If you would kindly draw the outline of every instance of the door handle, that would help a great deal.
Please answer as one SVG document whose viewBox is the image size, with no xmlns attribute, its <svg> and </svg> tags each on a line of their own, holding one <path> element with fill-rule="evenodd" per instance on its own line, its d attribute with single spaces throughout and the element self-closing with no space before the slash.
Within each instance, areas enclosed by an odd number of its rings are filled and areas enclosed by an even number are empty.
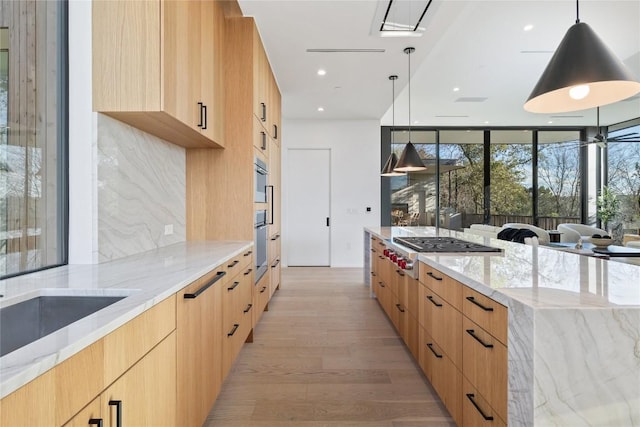
<svg viewBox="0 0 640 427">
<path fill-rule="evenodd" d="M 330 219 L 328 216 L 326 219 L 326 226 L 329 227 L 330 225 Z"/>
</svg>

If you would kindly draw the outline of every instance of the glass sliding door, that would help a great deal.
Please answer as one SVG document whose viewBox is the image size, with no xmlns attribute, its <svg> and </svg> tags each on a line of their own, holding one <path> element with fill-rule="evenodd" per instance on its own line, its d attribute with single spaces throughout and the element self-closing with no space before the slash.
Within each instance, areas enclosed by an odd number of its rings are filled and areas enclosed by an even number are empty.
<svg viewBox="0 0 640 427">
<path fill-rule="evenodd" d="M 580 135 L 579 131 L 538 131 L 538 217 L 539 226 L 546 229 L 556 229 L 558 223 L 580 223 L 581 202 Z"/>
<path fill-rule="evenodd" d="M 619 237 L 623 234 L 639 234 L 640 224 L 640 124 L 638 124 L 610 132 L 608 136 L 607 151 L 608 186 L 619 201 L 619 214 L 612 220 L 610 225 Z"/>
<path fill-rule="evenodd" d="M 506 223 L 525 223 L 530 224 L 534 223 L 532 204 L 533 196 L 532 161 L 532 138 L 533 132 L 529 130 L 492 130 L 490 134 L 490 148 L 491 152 L 490 165 L 490 209 L 493 225 L 500 226 Z"/>
<path fill-rule="evenodd" d="M 483 181 L 484 171 L 484 152 L 483 139 L 484 132 L 480 130 L 441 130 L 440 135 L 440 191 L 441 225 L 456 229 L 459 222 L 460 228 L 468 227 L 473 223 L 483 223 L 484 191 Z"/>
</svg>

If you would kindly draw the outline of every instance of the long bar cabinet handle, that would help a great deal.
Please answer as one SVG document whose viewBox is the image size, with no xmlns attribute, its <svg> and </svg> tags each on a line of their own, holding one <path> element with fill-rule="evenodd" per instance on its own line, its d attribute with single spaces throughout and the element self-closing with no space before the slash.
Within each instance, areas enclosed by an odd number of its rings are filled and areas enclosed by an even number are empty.
<svg viewBox="0 0 640 427">
<path fill-rule="evenodd" d="M 203 130 L 207 129 L 207 106 L 203 104 L 202 107 L 202 111 L 201 116 L 205 117 L 204 118 L 202 128 Z"/>
<path fill-rule="evenodd" d="M 122 427 L 122 401 L 120 400 L 109 400 L 108 405 L 111 406 L 116 406 L 116 427 Z"/>
<path fill-rule="evenodd" d="M 102 418 L 96 419 L 92 418 L 88 420 L 88 425 L 95 425 L 99 427 L 103 427 L 103 420 Z"/>
<path fill-rule="evenodd" d="M 273 268 L 277 267 L 280 262 L 280 259 L 277 259 L 274 264 L 271 265 L 271 268 Z"/>
<path fill-rule="evenodd" d="M 239 327 L 241 325 L 235 323 L 232 329 L 227 335 L 229 337 L 233 336 Z"/>
<path fill-rule="evenodd" d="M 476 409 L 486 421 L 491 421 L 494 419 L 493 416 L 488 416 L 486 415 L 475 401 L 474 399 L 475 395 L 471 393 L 467 393 L 466 396 L 471 402 Z"/>
<path fill-rule="evenodd" d="M 434 350 L 433 345 L 432 343 L 427 343 L 427 346 L 437 358 L 441 358 L 444 356 L 440 354 L 439 354 Z"/>
<path fill-rule="evenodd" d="M 184 294 L 184 298 L 187 299 L 194 299 L 196 298 L 214 284 L 219 280 L 225 275 L 226 275 L 226 272 L 217 272 L 215 277 L 210 281 L 199 289 L 194 293 L 188 293 Z"/>
<path fill-rule="evenodd" d="M 493 344 L 488 344 L 484 342 L 476 335 L 475 334 L 473 329 L 467 329 L 466 332 L 470 335 L 477 341 L 486 348 L 492 348 L 494 347 Z"/>
<path fill-rule="evenodd" d="M 253 305 L 252 304 L 248 304 L 247 308 L 243 310 L 244 313 L 248 313 L 251 309 Z"/>
<path fill-rule="evenodd" d="M 233 263 L 232 263 L 228 265 L 227 264 L 227 268 L 232 268 L 239 263 L 239 260 L 234 260 Z"/>
<path fill-rule="evenodd" d="M 203 105 L 205 105 L 201 102 L 199 102 L 197 103 L 199 108 L 200 114 L 200 122 L 196 125 L 200 128 L 202 128 L 203 124 Z"/>
<path fill-rule="evenodd" d="M 248 269 L 244 274 L 245 276 L 251 273 L 252 271 L 252 269 Z"/>
<path fill-rule="evenodd" d="M 468 296 L 470 297 L 466 297 L 466 299 L 475 305 L 479 307 L 485 311 L 493 311 L 493 308 L 491 307 L 487 307 L 477 302 L 473 296 Z"/>
<path fill-rule="evenodd" d="M 437 307 L 441 307 L 444 305 L 440 303 L 439 303 L 434 300 L 433 296 L 429 295 L 428 297 L 427 295 L 427 299 Z"/>
<path fill-rule="evenodd" d="M 238 281 L 234 282 L 233 283 L 230 287 L 227 288 L 228 291 L 232 291 L 233 290 L 238 286 L 240 282 L 236 282 Z"/>
<path fill-rule="evenodd" d="M 401 306 L 401 304 L 396 304 L 397 309 L 401 312 L 404 313 L 405 311 Z"/>
<path fill-rule="evenodd" d="M 442 281 L 443 279 L 442 277 L 438 277 L 433 274 L 433 272 L 427 272 L 427 275 L 438 281 Z"/>
</svg>

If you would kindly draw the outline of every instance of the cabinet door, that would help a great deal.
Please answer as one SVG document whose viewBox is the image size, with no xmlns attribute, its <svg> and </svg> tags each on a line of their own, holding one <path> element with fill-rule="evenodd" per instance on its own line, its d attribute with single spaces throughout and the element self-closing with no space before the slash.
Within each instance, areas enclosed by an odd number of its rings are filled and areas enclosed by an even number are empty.
<svg viewBox="0 0 640 427">
<path fill-rule="evenodd" d="M 171 115 L 190 127 L 200 130 L 204 121 L 202 105 L 197 104 L 203 102 L 201 96 L 201 58 L 207 56 L 202 52 L 201 35 L 201 25 L 202 17 L 200 1 L 187 0 L 183 1 L 163 1 L 164 13 L 163 31 L 164 37 L 163 43 L 164 59 L 163 63 L 164 79 L 164 110 Z"/>
<path fill-rule="evenodd" d="M 173 332 L 138 362 L 112 385 L 101 395 L 102 414 L 105 420 L 105 425 L 115 426 L 119 415 L 123 426 L 171 426 L 176 425 L 176 333 Z"/>
<path fill-rule="evenodd" d="M 101 406 L 101 398 L 97 397 L 93 401 L 66 423 L 63 427 L 89 427 L 89 420 L 98 420 L 102 419 Z"/>
<path fill-rule="evenodd" d="M 221 336 L 222 289 L 224 280 L 220 280 L 200 293 L 196 298 L 185 298 L 185 295 L 196 293 L 213 280 L 219 277 L 217 270 L 192 283 L 177 295 L 177 338 L 178 382 L 177 386 L 178 406 L 178 418 L 186 425 L 201 425 L 204 421 L 219 392 L 221 384 L 221 367 L 222 363 Z"/>
<path fill-rule="evenodd" d="M 224 77 L 224 64 L 223 57 L 225 22 L 221 2 L 217 1 L 203 1 L 201 5 L 201 53 L 201 101 L 205 110 L 203 115 L 204 123 L 201 129 L 203 134 L 220 145 L 224 145 L 224 104 L 225 100 Z"/>
</svg>

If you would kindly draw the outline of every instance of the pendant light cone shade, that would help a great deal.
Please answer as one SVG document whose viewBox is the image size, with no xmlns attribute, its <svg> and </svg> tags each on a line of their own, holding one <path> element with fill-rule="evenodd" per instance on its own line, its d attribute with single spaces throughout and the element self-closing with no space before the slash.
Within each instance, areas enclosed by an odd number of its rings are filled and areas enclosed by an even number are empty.
<svg viewBox="0 0 640 427">
<path fill-rule="evenodd" d="M 640 84 L 628 69 L 613 53 L 587 24 L 579 22 L 570 27 L 525 104 L 524 110 L 535 113 L 555 113 L 576 111 L 604 105 L 619 101 L 632 96 L 640 92 Z"/>
<path fill-rule="evenodd" d="M 391 153 L 385 164 L 381 173 L 381 176 L 402 176 L 406 174 L 398 171 L 393 171 L 397 164 L 398 159 L 395 153 Z"/>
<path fill-rule="evenodd" d="M 424 170 L 426 169 L 414 145 L 410 142 L 408 142 L 405 147 L 397 164 L 395 171 L 406 172 L 412 172 Z"/>
<path fill-rule="evenodd" d="M 398 161 L 396 154 L 392 152 L 386 162 L 381 172 L 381 176 L 402 176 L 406 174 L 404 172 L 394 171 Z M 392 75 L 388 77 L 392 82 L 392 117 L 391 140 L 391 148 L 393 151 L 394 142 L 395 120 L 395 81 L 399 77 L 396 75 Z"/>
<path fill-rule="evenodd" d="M 410 56 L 416 49 L 412 47 L 408 47 L 403 50 L 408 56 L 408 97 L 409 103 L 408 107 L 409 139 L 400 157 L 396 166 L 395 171 L 404 172 L 412 172 L 426 170 L 426 168 L 419 155 L 415 147 L 411 142 L 411 67 Z"/>
</svg>

